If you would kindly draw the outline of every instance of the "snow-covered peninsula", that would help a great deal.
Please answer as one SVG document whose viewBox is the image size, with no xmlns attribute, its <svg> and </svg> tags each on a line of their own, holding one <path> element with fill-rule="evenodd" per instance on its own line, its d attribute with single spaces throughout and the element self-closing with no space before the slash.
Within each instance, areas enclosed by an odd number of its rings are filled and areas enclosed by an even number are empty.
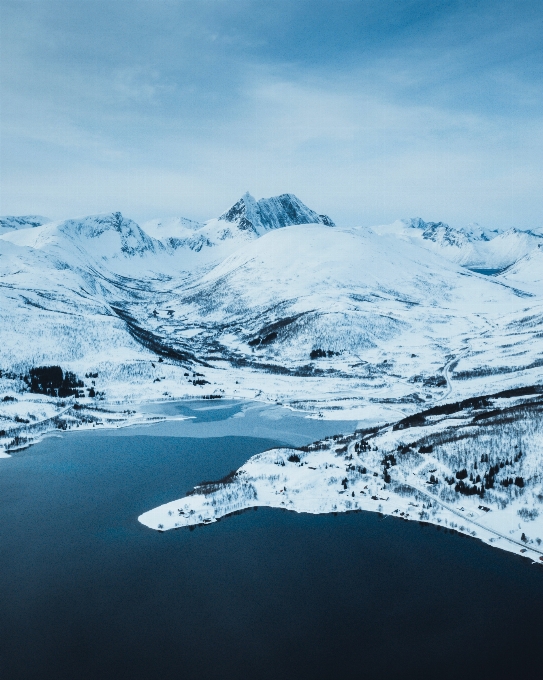
<svg viewBox="0 0 543 680">
<path fill-rule="evenodd" d="M 507 391 L 488 397 L 440 406 L 394 424 L 356 431 L 352 435 L 331 437 L 304 447 L 273 449 L 259 454 L 221 480 L 202 483 L 187 495 L 144 513 L 139 519 L 144 525 L 160 531 L 213 523 L 227 515 L 262 506 L 307 513 L 369 511 L 404 519 L 430 523 L 477 538 L 493 546 L 525 556 L 543 564 L 543 426 L 543 387 Z"/>
</svg>

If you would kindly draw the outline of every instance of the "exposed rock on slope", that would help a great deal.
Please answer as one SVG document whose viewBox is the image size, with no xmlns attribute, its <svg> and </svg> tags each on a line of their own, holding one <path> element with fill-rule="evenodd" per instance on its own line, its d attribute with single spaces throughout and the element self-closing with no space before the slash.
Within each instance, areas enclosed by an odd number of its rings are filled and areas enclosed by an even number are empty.
<svg viewBox="0 0 543 680">
<path fill-rule="evenodd" d="M 390 225 L 383 225 L 371 228 L 379 234 L 390 234 L 428 249 L 462 266 L 475 269 L 502 270 L 516 262 L 543 242 L 543 237 L 539 232 L 514 229 L 502 232 L 483 229 L 478 225 L 474 224 L 464 229 L 455 229 L 442 222 L 426 222 L 420 218 L 413 218 L 409 220 L 400 220 Z"/>
<path fill-rule="evenodd" d="M 25 216 L 6 216 L 0 217 L 0 235 L 13 230 L 24 229 L 40 226 L 50 221 L 46 218 L 41 216 L 29 215 Z"/>
<path fill-rule="evenodd" d="M 215 260 L 225 257 L 247 241 L 257 238 L 268 231 L 292 225 L 307 224 L 320 224 L 330 226 L 335 226 L 332 220 L 326 215 L 319 215 L 308 207 L 291 193 L 257 201 L 247 192 L 243 197 L 220 217 L 208 220 L 204 225 L 184 217 L 167 220 L 153 220 L 144 224 L 143 229 L 149 234 L 159 239 L 170 248 L 189 250 L 200 255 L 194 263 Z"/>
<path fill-rule="evenodd" d="M 488 277 L 472 273 L 443 257 L 448 248 L 461 253 L 464 244 L 487 248 L 503 238 L 477 229 L 458 235 L 442 223 L 406 222 L 375 230 L 330 228 L 331 221 L 307 208 L 291 194 L 258 201 L 247 195 L 221 217 L 202 225 L 183 219 L 151 223 L 147 230 L 162 237 L 158 240 L 118 212 L 11 231 L 0 237 L 0 370 L 15 374 L 34 366 L 59 364 L 79 375 L 100 372 L 100 391 L 118 399 L 211 394 L 253 397 L 258 394 L 287 403 L 303 403 L 309 410 L 356 409 L 360 416 L 390 419 L 387 413 L 408 414 L 417 406 L 454 394 L 456 398 L 535 381 L 543 359 L 540 339 L 542 316 L 535 251 L 507 275 Z M 541 240 L 535 233 L 519 232 L 517 238 Z"/>
<path fill-rule="evenodd" d="M 238 202 L 222 215 L 219 220 L 236 225 L 240 230 L 251 231 L 258 235 L 262 235 L 266 231 L 292 225 L 309 224 L 315 223 L 330 226 L 335 226 L 331 219 L 325 215 L 319 215 L 310 209 L 293 194 L 284 194 L 274 197 L 257 201 L 247 192 Z"/>
<path fill-rule="evenodd" d="M 35 228 L 9 232 L 3 238 L 17 245 L 39 250 L 58 256 L 70 264 L 70 256 L 79 258 L 82 254 L 87 261 L 101 261 L 120 260 L 159 252 L 164 249 L 163 245 L 144 232 L 134 221 L 124 218 L 120 212 L 91 216 L 83 218 L 49 223 Z"/>
</svg>

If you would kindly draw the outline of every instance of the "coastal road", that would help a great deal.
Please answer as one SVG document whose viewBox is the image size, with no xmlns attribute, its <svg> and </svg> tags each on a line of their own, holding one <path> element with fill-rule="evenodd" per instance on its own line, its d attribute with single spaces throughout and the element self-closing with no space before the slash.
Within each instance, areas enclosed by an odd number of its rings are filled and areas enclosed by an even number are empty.
<svg viewBox="0 0 543 680">
<path fill-rule="evenodd" d="M 538 549 L 527 545 L 482 524 L 468 517 L 458 509 L 453 507 L 437 498 L 426 489 L 415 484 L 406 475 L 401 475 L 396 481 L 406 485 L 421 493 L 433 502 L 462 519 L 464 523 L 473 525 L 479 528 L 522 548 L 537 554 L 543 556 L 543 550 Z M 357 457 L 370 473 L 376 473 L 381 476 L 382 471 L 370 469 L 366 463 L 354 449 L 355 442 L 349 443 L 348 453 Z"/>
</svg>

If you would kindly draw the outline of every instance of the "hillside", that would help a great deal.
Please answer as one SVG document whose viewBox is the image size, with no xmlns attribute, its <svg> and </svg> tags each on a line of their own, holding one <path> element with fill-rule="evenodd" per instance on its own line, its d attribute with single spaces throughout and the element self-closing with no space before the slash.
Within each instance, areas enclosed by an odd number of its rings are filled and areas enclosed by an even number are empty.
<svg viewBox="0 0 543 680">
<path fill-rule="evenodd" d="M 50 221 L 45 217 L 33 215 L 27 215 L 25 216 L 6 216 L 0 217 L 0 236 L 10 231 L 22 229 L 26 229 L 43 225 Z"/>
<path fill-rule="evenodd" d="M 455 229 L 444 223 L 424 222 L 420 217 L 409 220 L 399 220 L 390 225 L 383 225 L 371 228 L 378 234 L 387 234 L 418 245 L 466 268 L 486 270 L 502 270 L 512 265 L 543 242 L 543 236 L 537 231 L 523 231 L 515 228 L 502 232 L 483 229 L 478 225 L 471 225 L 463 229 Z"/>
<path fill-rule="evenodd" d="M 24 394 L 24 376 L 34 367 L 56 365 L 79 376 L 94 375 L 85 381 L 85 403 L 90 405 L 99 399 L 121 404 L 204 395 L 258 398 L 290 404 L 317 416 L 392 420 L 436 402 L 537 382 L 543 359 L 540 340 L 543 317 L 536 232 L 493 234 L 477 227 L 455 235 L 447 225 L 413 220 L 373 229 L 341 229 L 290 194 L 257 201 L 247 194 L 222 215 L 203 224 L 182 218 L 150 221 L 143 228 L 117 212 L 11 230 L 0 237 L 0 389 L 6 394 Z M 483 276 L 459 265 L 446 248 L 469 248 L 489 248 L 516 261 L 501 276 Z M 16 428 L 11 415 L 6 415 L 10 433 Z"/>
</svg>

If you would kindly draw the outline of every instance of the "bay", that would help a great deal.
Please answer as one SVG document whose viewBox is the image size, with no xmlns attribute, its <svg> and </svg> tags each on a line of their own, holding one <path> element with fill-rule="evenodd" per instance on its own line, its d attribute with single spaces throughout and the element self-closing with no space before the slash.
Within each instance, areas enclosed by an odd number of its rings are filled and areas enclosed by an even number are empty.
<svg viewBox="0 0 543 680">
<path fill-rule="evenodd" d="M 3 680 L 238 678 L 399 678 L 508 677 L 540 668 L 543 601 L 543 569 L 471 539 L 371 513 L 317 516 L 262 509 L 250 511 L 198 529 L 156 533 L 137 523 L 137 516 L 147 509 L 181 496 L 201 480 L 220 478 L 258 452 L 277 445 L 307 442 L 332 431 L 348 431 L 353 423 L 318 423 L 288 415 L 241 412 L 234 403 L 212 413 L 192 404 L 194 420 L 112 432 L 73 433 L 49 439 L 11 459 L 0 461 L 0 675 Z"/>
</svg>

